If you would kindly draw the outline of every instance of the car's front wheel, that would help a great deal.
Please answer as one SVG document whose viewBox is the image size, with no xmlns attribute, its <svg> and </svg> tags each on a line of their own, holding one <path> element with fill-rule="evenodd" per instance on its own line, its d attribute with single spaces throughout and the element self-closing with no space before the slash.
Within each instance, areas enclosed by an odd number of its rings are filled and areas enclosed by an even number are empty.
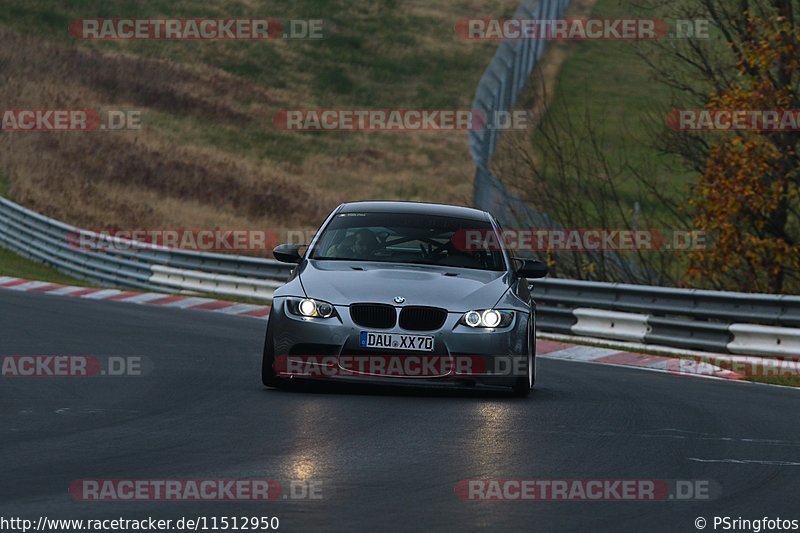
<svg viewBox="0 0 800 533">
<path fill-rule="evenodd" d="M 271 325 L 272 321 L 270 317 L 267 324 L 262 361 L 262 384 L 269 387 L 280 387 L 284 386 L 284 380 L 278 377 L 274 368 L 275 357 L 274 350 L 274 344 L 272 336 Z"/>
<path fill-rule="evenodd" d="M 531 318 L 528 323 L 528 353 L 525 365 L 525 376 L 518 377 L 512 388 L 515 397 L 528 397 L 530 394 L 535 382 L 535 359 L 536 349 L 535 328 L 533 325 L 533 313 L 531 313 Z"/>
<path fill-rule="evenodd" d="M 532 355 L 529 354 L 525 365 L 526 369 L 526 376 L 518 377 L 515 383 L 512 387 L 513 394 L 517 397 L 528 397 L 533 387 L 534 362 Z"/>
</svg>

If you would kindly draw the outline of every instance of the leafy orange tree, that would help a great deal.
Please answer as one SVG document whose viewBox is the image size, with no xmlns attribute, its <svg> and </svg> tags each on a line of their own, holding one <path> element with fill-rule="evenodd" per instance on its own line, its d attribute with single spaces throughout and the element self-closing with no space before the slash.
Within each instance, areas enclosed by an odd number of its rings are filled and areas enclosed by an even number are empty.
<svg viewBox="0 0 800 533">
<path fill-rule="evenodd" d="M 707 249 L 691 254 L 687 275 L 695 282 L 719 288 L 752 292 L 800 292 L 800 159 L 797 154 L 800 132 L 790 123 L 785 129 L 740 130 L 719 132 L 667 132 L 662 140 L 665 151 L 680 154 L 700 175 L 687 206 L 696 228 L 707 232 Z M 676 89 L 676 103 L 681 107 L 692 107 L 691 102 L 712 112 L 722 110 L 779 111 L 783 117 L 786 111 L 800 110 L 800 33 L 795 16 L 800 6 L 793 0 L 696 0 L 680 4 L 695 9 L 686 15 L 710 20 L 716 36 L 704 43 L 697 40 L 664 46 L 673 62 L 652 65 L 667 84 Z"/>
</svg>

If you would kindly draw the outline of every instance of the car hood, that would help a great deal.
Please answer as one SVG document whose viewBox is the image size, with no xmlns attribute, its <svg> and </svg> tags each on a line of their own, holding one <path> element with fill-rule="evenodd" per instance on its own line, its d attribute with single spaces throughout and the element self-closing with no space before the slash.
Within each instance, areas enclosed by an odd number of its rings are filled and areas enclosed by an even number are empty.
<svg viewBox="0 0 800 533">
<path fill-rule="evenodd" d="M 308 297 L 324 300 L 336 305 L 348 305 L 355 302 L 372 302 L 396 305 L 393 299 L 398 296 L 405 298 L 404 305 L 422 305 L 442 307 L 457 312 L 493 307 L 508 288 L 509 277 L 507 272 L 486 271 L 470 269 L 402 264 L 308 260 L 299 274 L 300 281 Z"/>
</svg>

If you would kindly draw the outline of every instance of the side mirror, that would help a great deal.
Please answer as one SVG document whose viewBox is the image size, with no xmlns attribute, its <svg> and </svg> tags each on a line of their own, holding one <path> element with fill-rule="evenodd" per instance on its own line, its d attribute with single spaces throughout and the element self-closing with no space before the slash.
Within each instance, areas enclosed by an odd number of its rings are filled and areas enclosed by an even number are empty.
<svg viewBox="0 0 800 533">
<path fill-rule="evenodd" d="M 522 264 L 518 267 L 516 271 L 519 276 L 523 278 L 543 278 L 548 274 L 549 270 L 548 266 L 543 262 L 538 260 L 523 259 L 519 260 Z"/>
<path fill-rule="evenodd" d="M 273 249 L 273 256 L 279 261 L 287 263 L 298 263 L 301 261 L 302 257 L 299 252 L 299 248 L 303 245 L 295 244 L 280 244 Z"/>
</svg>

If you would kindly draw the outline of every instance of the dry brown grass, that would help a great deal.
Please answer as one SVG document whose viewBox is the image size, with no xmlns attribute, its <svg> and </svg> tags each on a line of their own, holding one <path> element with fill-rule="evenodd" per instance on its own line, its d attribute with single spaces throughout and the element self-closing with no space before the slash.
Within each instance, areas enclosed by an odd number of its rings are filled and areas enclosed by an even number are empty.
<svg viewBox="0 0 800 533">
<path fill-rule="evenodd" d="M 319 219 L 328 207 L 316 190 L 254 161 L 237 158 L 206 146 L 185 146 L 170 138 L 170 131 L 146 126 L 142 130 L 79 132 L 5 133 L 6 142 L 0 145 L 0 167 L 10 180 L 10 195 L 23 204 L 77 224 L 94 225 L 198 224 L 198 205 L 205 221 L 213 224 L 238 219 L 244 224 L 297 224 L 302 212 Z M 0 38 L 6 80 L 0 87 L 2 101 L 15 103 L 7 108 L 86 108 L 88 102 L 107 102 L 129 108 L 166 111 L 202 115 L 216 123 L 250 120 L 255 116 L 237 108 L 235 101 L 243 95 L 264 96 L 264 90 L 228 75 L 217 76 L 158 61 L 59 46 L 6 32 Z"/>
<path fill-rule="evenodd" d="M 304 133 L 272 131 L 272 116 L 279 109 L 319 107 L 300 70 L 287 86 L 268 86 L 202 63 L 128 53 L 128 42 L 106 47 L 24 35 L 20 31 L 0 28 L 0 97 L 5 109 L 39 108 L 56 109 L 110 108 L 141 110 L 144 126 L 141 130 L 112 132 L 0 133 L 0 172 L 8 177 L 10 198 L 38 211 L 81 226 L 294 228 L 316 226 L 328 211 L 342 201 L 366 199 L 396 199 L 471 204 L 473 170 L 465 133 L 351 133 L 312 137 Z M 456 18 L 500 15 L 518 3 L 514 0 L 452 2 L 440 7 L 416 0 L 403 5 L 410 16 L 430 18 L 443 34 L 419 33 L 414 46 L 435 54 L 458 54 L 465 47 L 485 47 L 487 63 L 495 43 L 461 43 L 449 33 Z M 268 149 L 218 140 L 235 137 L 238 130 L 269 134 L 264 142 Z M 324 146 L 291 161 L 279 156 L 281 143 Z M 271 43 L 285 60 L 302 60 L 301 47 L 319 43 Z M 465 80 L 461 106 L 469 106 L 477 78 Z M 235 62 L 244 59 L 227 44 L 218 51 Z M 420 53 L 400 48 L 374 50 L 377 54 Z M 398 89 L 412 95 L 419 88 L 411 81 Z M 359 75 L 357 66 L 346 65 L 353 75 Z"/>
</svg>

